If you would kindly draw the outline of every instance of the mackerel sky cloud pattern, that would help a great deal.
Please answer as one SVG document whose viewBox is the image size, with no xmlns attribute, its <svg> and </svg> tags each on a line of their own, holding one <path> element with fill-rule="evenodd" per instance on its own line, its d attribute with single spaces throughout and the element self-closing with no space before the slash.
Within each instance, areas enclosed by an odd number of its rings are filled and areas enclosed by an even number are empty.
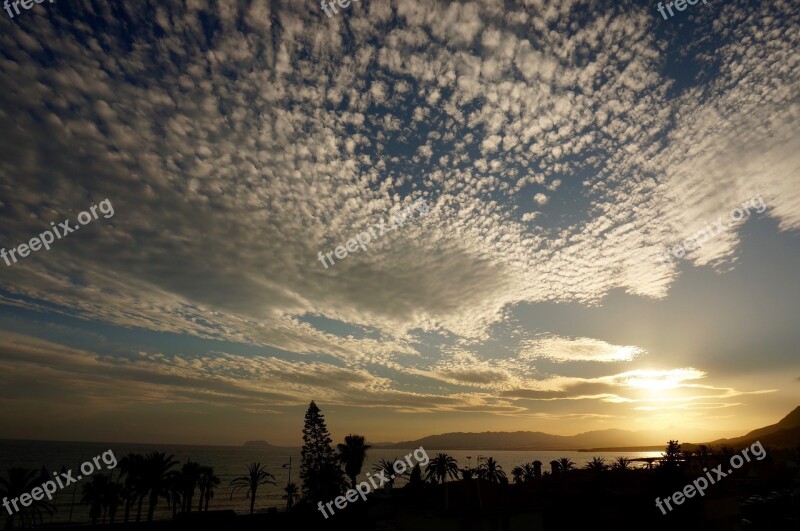
<svg viewBox="0 0 800 531">
<path fill-rule="evenodd" d="M 587 397 L 605 398 L 597 423 L 631 415 L 630 401 L 646 400 L 631 383 L 633 370 L 652 370 L 715 404 L 774 389 L 766 376 L 747 381 L 733 356 L 729 370 L 714 358 L 706 364 L 657 338 L 606 330 L 596 322 L 619 318 L 618 296 L 655 309 L 681 299 L 680 281 L 698 271 L 721 278 L 737 268 L 745 229 L 755 222 L 796 245 L 800 227 L 799 10 L 794 2 L 716 2 L 667 23 L 647 3 L 568 0 L 511 2 L 361 1 L 332 17 L 320 16 L 319 4 L 293 1 L 191 2 L 58 3 L 2 24 L 0 207 L 3 243 L 22 241 L 58 217 L 73 215 L 96 199 L 111 198 L 117 215 L 20 267 L 0 269 L 0 299 L 7 317 L 0 339 L 0 385 L 12 385 L 30 409 L 37 400 L 22 384 L 47 362 L 63 386 L 79 390 L 87 365 L 102 376 L 73 404 L 93 411 L 129 405 L 135 396 L 212 408 L 242 406 L 269 416 L 309 401 L 308 396 L 349 407 L 437 413 L 480 412 L 493 417 L 542 414 L 556 420 L 584 414 Z M 666 268 L 655 259 L 665 247 L 759 193 L 770 208 Z M 344 241 L 375 220 L 399 212 L 423 198 L 431 211 L 326 270 L 319 266 L 316 253 Z M 28 317 L 41 322 L 47 337 L 34 340 L 17 325 Z M 576 319 L 559 327 L 541 315 L 565 311 Z M 126 375 L 132 388 L 113 392 L 113 375 Z M 120 340 L 130 329 L 148 332 L 140 342 Z M 102 407 L 95 398 L 107 391 L 118 398 Z M 65 331 L 64 319 L 82 323 L 80 331 Z M 723 386 L 715 378 L 717 368 L 730 377 Z M 777 353 L 776 370 L 792 361 Z M 169 337 L 191 338 L 179 348 Z"/>
</svg>

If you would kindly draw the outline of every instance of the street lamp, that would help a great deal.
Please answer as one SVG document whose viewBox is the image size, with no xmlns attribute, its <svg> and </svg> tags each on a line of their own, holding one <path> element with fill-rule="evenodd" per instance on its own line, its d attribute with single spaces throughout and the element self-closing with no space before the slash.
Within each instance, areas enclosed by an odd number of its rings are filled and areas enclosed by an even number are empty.
<svg viewBox="0 0 800 531">
<path fill-rule="evenodd" d="M 282 465 L 282 468 L 287 468 L 288 465 L 288 482 L 286 483 L 291 483 L 291 473 L 292 459 L 293 458 L 289 457 L 289 463 L 285 464 Z"/>
<path fill-rule="evenodd" d="M 291 474 L 292 458 L 290 455 L 289 459 L 289 463 L 281 465 L 283 469 L 288 467 L 288 477 L 286 493 L 287 501 L 287 511 L 288 511 L 293 501 L 292 498 L 293 494 L 290 492 L 288 487 L 291 485 Z"/>
</svg>

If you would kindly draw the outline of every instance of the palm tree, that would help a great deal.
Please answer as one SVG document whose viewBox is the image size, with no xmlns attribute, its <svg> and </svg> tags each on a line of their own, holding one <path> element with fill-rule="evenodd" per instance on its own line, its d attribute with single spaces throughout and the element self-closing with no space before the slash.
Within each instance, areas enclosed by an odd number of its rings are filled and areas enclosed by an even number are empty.
<svg viewBox="0 0 800 531">
<path fill-rule="evenodd" d="M 165 495 L 169 509 L 171 509 L 173 518 L 177 516 L 179 504 L 183 509 L 183 505 L 185 486 L 185 482 L 183 476 L 179 473 L 170 476 L 165 487 Z"/>
<path fill-rule="evenodd" d="M 204 511 L 208 512 L 208 506 L 210 501 L 214 496 L 215 489 L 220 483 L 220 478 L 212 474 L 210 481 L 207 486 L 204 497 Z"/>
<path fill-rule="evenodd" d="M 533 462 L 529 462 L 522 465 L 523 477 L 523 482 L 528 482 L 533 481 L 536 477 L 536 467 Z"/>
<path fill-rule="evenodd" d="M 385 488 L 390 492 L 393 486 L 395 479 L 398 475 L 395 471 L 394 465 L 399 461 L 396 457 L 390 460 L 381 459 L 373 468 L 374 473 L 383 471 L 383 475 L 387 480 L 385 485 L 389 485 Z"/>
<path fill-rule="evenodd" d="M 365 443 L 365 437 L 358 435 L 350 434 L 345 437 L 344 444 L 340 443 L 337 446 L 339 460 L 344 466 L 346 475 L 350 478 L 351 484 L 351 488 L 355 488 L 356 484 L 356 478 L 361 472 L 362 467 L 367 455 L 367 450 L 371 447 Z"/>
<path fill-rule="evenodd" d="M 124 482 L 121 495 L 125 503 L 124 522 L 127 523 L 129 519 L 130 510 L 132 504 L 139 500 L 137 516 L 137 521 L 140 520 L 142 501 L 146 493 L 141 491 L 142 483 L 142 469 L 143 457 L 138 454 L 130 453 L 119 460 L 120 473 L 125 476 Z"/>
<path fill-rule="evenodd" d="M 141 477 L 143 491 L 149 493 L 148 522 L 152 522 L 154 513 L 159 497 L 169 497 L 169 492 L 168 488 L 172 478 L 176 474 L 169 469 L 179 463 L 173 459 L 173 455 L 166 456 L 166 454 L 159 452 L 151 452 L 145 456 L 142 466 L 143 468 Z"/>
<path fill-rule="evenodd" d="M 204 466 L 200 468 L 200 474 L 198 482 L 199 493 L 198 512 L 202 511 L 205 503 L 205 509 L 207 512 L 209 500 L 213 497 L 214 488 L 220 484 L 220 480 L 213 472 L 213 467 Z"/>
<path fill-rule="evenodd" d="M 108 479 L 106 475 L 99 474 L 92 477 L 91 481 L 84 484 L 82 490 L 83 494 L 79 503 L 90 505 L 89 514 L 92 524 L 96 524 L 98 519 L 102 513 L 102 498 L 104 487 Z"/>
<path fill-rule="evenodd" d="M 113 525 L 117 510 L 122 500 L 123 485 L 117 481 L 111 481 L 112 474 L 110 478 L 103 496 L 102 504 L 107 511 L 109 518 L 109 523 Z M 105 521 L 105 515 L 104 513 L 103 521 Z"/>
<path fill-rule="evenodd" d="M 190 512 L 192 507 L 192 500 L 198 483 L 200 479 L 202 468 L 200 464 L 187 459 L 180 472 L 181 484 L 183 488 L 182 497 L 182 502 L 181 506 L 183 512 Z"/>
<path fill-rule="evenodd" d="M 492 457 L 488 457 L 478 466 L 478 477 L 494 483 L 501 483 L 502 479 L 506 479 L 506 475 L 502 468 Z"/>
<path fill-rule="evenodd" d="M 426 479 L 435 483 L 439 482 L 443 484 L 446 480 L 448 476 L 452 479 L 457 479 L 458 475 L 458 470 L 457 461 L 452 457 L 444 453 L 438 453 L 436 457 L 430 460 L 430 462 L 426 468 Z"/>
<path fill-rule="evenodd" d="M 253 515 L 257 490 L 259 486 L 268 484 L 275 485 L 274 476 L 266 471 L 259 462 L 248 465 L 248 475 L 238 477 L 231 480 L 230 484 L 233 488 L 231 492 L 231 500 L 237 491 L 246 488 L 246 492 L 250 497 L 250 514 Z"/>
<path fill-rule="evenodd" d="M 612 465 L 612 469 L 617 470 L 630 470 L 631 461 L 628 457 L 620 456 L 617 457 Z"/>
<path fill-rule="evenodd" d="M 608 470 L 609 466 L 605 464 L 605 459 L 601 457 L 593 457 L 584 467 L 585 469 L 594 471 L 598 473 Z"/>
<path fill-rule="evenodd" d="M 102 515 L 102 523 L 105 524 L 106 516 L 109 516 L 111 524 L 113 522 L 117 508 L 120 502 L 120 496 L 122 489 L 122 485 L 112 481 L 110 477 L 103 474 L 97 474 L 92 476 L 91 481 L 87 483 L 83 484 L 81 502 L 90 506 L 89 514 L 93 524 L 97 524 L 97 519 Z"/>
<path fill-rule="evenodd" d="M 282 499 L 287 500 L 287 511 L 291 509 L 298 494 L 298 486 L 294 483 L 288 483 L 284 488 L 285 493 L 282 497 Z"/>
<path fill-rule="evenodd" d="M 560 471 L 565 473 L 573 469 L 575 464 L 569 457 L 563 457 L 557 460 L 560 468 Z"/>
<path fill-rule="evenodd" d="M 522 467 L 520 466 L 515 466 L 512 470 L 511 472 L 514 483 L 519 484 L 523 482 L 524 471 Z"/>
<path fill-rule="evenodd" d="M 24 494 L 29 493 L 33 488 L 38 487 L 50 476 L 43 478 L 39 471 L 22 468 L 12 468 L 7 471 L 8 479 L 0 477 L 0 498 L 17 498 Z M 55 509 L 53 505 L 46 501 L 33 499 L 28 508 L 20 504 L 18 513 L 6 517 L 5 530 L 13 529 L 15 516 L 18 514 L 23 527 L 35 527 L 37 520 L 42 521 L 42 513 L 52 514 Z"/>
</svg>

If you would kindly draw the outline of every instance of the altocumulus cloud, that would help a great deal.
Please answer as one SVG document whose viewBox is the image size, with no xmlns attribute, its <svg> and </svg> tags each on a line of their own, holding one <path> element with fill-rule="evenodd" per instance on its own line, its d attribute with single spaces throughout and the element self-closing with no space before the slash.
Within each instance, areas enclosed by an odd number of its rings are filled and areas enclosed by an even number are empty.
<svg viewBox="0 0 800 531">
<path fill-rule="evenodd" d="M 72 3 L 70 9 L 50 9 L 3 24 L 0 74 L 4 78 L 0 183 L 5 191 L 0 216 L 6 241 L 23 241 L 55 217 L 76 213 L 91 198 L 111 198 L 118 214 L 106 226 L 88 229 L 73 241 L 18 268 L 0 269 L 5 302 L 119 325 L 244 343 L 319 358 L 291 368 L 279 356 L 248 360 L 211 352 L 204 361 L 172 357 L 103 362 L 101 373 L 159 373 L 164 385 L 179 385 L 196 397 L 195 381 L 213 379 L 217 396 L 234 402 L 259 396 L 256 406 L 295 403 L 312 388 L 334 401 L 395 407 L 410 411 L 464 408 L 515 413 L 523 396 L 571 397 L 604 396 L 643 377 L 630 374 L 557 381 L 535 367 L 536 360 L 628 363 L 645 351 L 590 338 L 530 337 L 501 354 L 478 352 L 515 305 L 548 301 L 594 304 L 615 288 L 653 299 L 665 296 L 678 271 L 659 269 L 654 255 L 682 237 L 692 221 L 710 219 L 760 192 L 782 230 L 800 228 L 800 151 L 797 137 L 798 11 L 786 0 L 752 5 L 736 1 L 697 13 L 702 28 L 719 28 L 718 75 L 679 90 L 664 68 L 667 55 L 678 52 L 655 37 L 651 7 L 576 1 L 450 3 L 425 0 L 374 1 L 354 4 L 344 15 L 328 19 L 301 1 Z M 419 197 L 428 201 L 431 213 L 329 271 L 319 271 L 315 253 L 388 213 L 399 211 Z M 728 263 L 737 247 L 736 230 L 686 257 L 695 265 Z M 586 208 L 557 222 L 551 213 L 578 189 Z M 308 322 L 309 315 L 337 321 L 365 333 L 342 336 Z M 463 343 L 452 350 L 425 348 L 423 331 Z M 431 389 L 446 382 L 449 395 L 435 395 L 395 382 L 400 373 Z M 99 364 L 93 354 L 62 354 L 75 362 L 61 370 L 79 374 L 81 364 Z M 259 369 L 278 374 L 277 385 L 257 379 Z M 152 380 L 144 383 L 151 398 L 164 397 Z M 703 72 L 717 60 L 698 54 Z M 349 370 L 344 391 L 331 388 Z M 694 52 L 705 41 L 679 43 Z"/>
</svg>

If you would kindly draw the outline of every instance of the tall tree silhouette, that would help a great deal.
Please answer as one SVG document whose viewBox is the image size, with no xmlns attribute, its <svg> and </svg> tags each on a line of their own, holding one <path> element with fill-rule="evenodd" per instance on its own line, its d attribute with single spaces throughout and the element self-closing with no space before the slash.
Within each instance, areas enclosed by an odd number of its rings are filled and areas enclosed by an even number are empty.
<svg viewBox="0 0 800 531">
<path fill-rule="evenodd" d="M 179 506 L 183 509 L 183 496 L 185 489 L 185 482 L 183 476 L 179 473 L 173 475 L 169 478 L 165 487 L 167 504 L 172 513 L 174 519 L 177 515 Z"/>
<path fill-rule="evenodd" d="M 202 471 L 202 467 L 199 463 L 193 462 L 187 459 L 187 461 L 183 466 L 180 473 L 180 483 L 182 487 L 182 494 L 181 507 L 183 512 L 190 512 L 192 507 L 194 494 Z"/>
<path fill-rule="evenodd" d="M 117 511 L 122 502 L 122 495 L 123 485 L 118 481 L 113 481 L 109 478 L 103 497 L 103 505 L 109 518 L 109 523 L 113 525 Z M 105 522 L 105 513 L 103 519 Z"/>
<path fill-rule="evenodd" d="M 432 458 L 426 468 L 426 480 L 436 483 L 438 482 L 443 484 L 448 476 L 452 479 L 457 479 L 458 475 L 458 470 L 457 461 L 452 457 L 445 453 L 438 453 L 436 457 Z"/>
<path fill-rule="evenodd" d="M 220 478 L 215 475 L 212 467 L 202 466 L 200 472 L 200 476 L 198 484 L 199 490 L 198 512 L 203 510 L 208 511 L 208 505 L 211 498 L 213 498 L 215 489 L 220 483 Z"/>
<path fill-rule="evenodd" d="M 139 454 L 130 453 L 126 456 L 122 457 L 119 461 L 119 466 L 121 474 L 125 476 L 121 496 L 125 503 L 124 516 L 124 522 L 128 523 L 131 506 L 138 501 L 137 523 L 140 519 L 142 507 L 142 502 L 146 493 L 143 489 L 143 482 L 142 478 L 143 468 L 143 457 Z"/>
<path fill-rule="evenodd" d="M 345 437 L 344 443 L 339 443 L 337 446 L 339 461 L 344 465 L 345 473 L 350 479 L 350 484 L 351 488 L 355 488 L 356 484 L 356 477 L 360 474 L 370 446 L 365 443 L 365 437 L 358 435 L 350 434 Z"/>
<path fill-rule="evenodd" d="M 92 524 L 96 524 L 98 519 L 102 514 L 102 523 L 106 523 L 105 522 L 108 515 L 112 524 L 113 522 L 117 508 L 120 502 L 120 495 L 122 487 L 119 483 L 112 482 L 109 476 L 102 474 L 94 474 L 89 482 L 83 484 L 81 502 L 90 506 L 89 514 Z"/>
<path fill-rule="evenodd" d="M 677 440 L 669 440 L 664 453 L 662 453 L 663 460 L 661 462 L 661 466 L 667 469 L 674 470 L 678 468 L 679 463 L 681 456 L 681 446 Z"/>
<path fill-rule="evenodd" d="M 409 480 L 409 484 L 408 484 L 411 489 L 421 489 L 424 485 L 424 481 L 422 478 L 422 473 L 420 464 L 416 463 L 412 469 L 410 473 Z"/>
<path fill-rule="evenodd" d="M 320 410 L 312 400 L 305 415 L 305 421 L 303 429 L 303 446 L 301 452 L 300 477 L 302 481 L 302 490 L 304 498 L 312 504 L 322 501 L 328 501 L 341 493 L 343 489 L 343 473 L 338 465 L 338 461 L 331 444 L 331 438 Z"/>
<path fill-rule="evenodd" d="M 253 463 L 248 466 L 248 475 L 238 477 L 231 480 L 230 484 L 233 488 L 231 492 L 231 500 L 236 492 L 245 488 L 247 489 L 246 494 L 250 496 L 250 514 L 253 514 L 256 495 L 259 486 L 270 484 L 275 485 L 274 476 L 266 471 L 259 463 Z"/>
<path fill-rule="evenodd" d="M 169 470 L 179 462 L 173 460 L 174 455 L 169 455 L 159 452 L 151 452 L 146 455 L 142 464 L 143 468 L 142 479 L 143 487 L 149 495 L 148 516 L 146 521 L 151 522 L 153 519 L 154 513 L 159 497 L 166 497 L 169 495 L 168 488 L 170 482 L 175 473 Z"/>
</svg>

